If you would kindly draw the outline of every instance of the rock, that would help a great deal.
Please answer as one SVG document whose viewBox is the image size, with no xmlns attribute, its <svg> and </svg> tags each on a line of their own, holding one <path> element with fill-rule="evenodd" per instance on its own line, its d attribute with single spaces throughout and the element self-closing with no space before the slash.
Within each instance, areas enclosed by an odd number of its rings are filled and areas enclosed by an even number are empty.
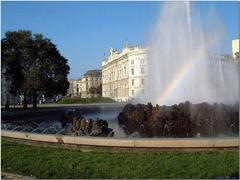
<svg viewBox="0 0 240 180">
<path fill-rule="evenodd" d="M 192 104 L 189 102 L 185 102 L 177 105 L 167 106 L 161 106 L 157 105 L 154 107 L 150 102 L 146 105 L 142 104 L 132 105 L 134 104 L 127 104 L 123 109 L 123 111 L 119 113 L 118 118 L 119 125 L 123 127 L 125 133 L 130 134 L 137 133 L 141 136 L 154 137 L 190 137 L 197 136 L 201 133 L 201 136 L 217 136 L 223 133 L 226 134 L 239 134 L 238 130 L 239 126 L 238 116 L 239 116 L 238 104 L 231 106 L 216 103 L 212 105 L 208 104 L 209 103 Z"/>
<path fill-rule="evenodd" d="M 106 137 L 110 136 L 110 137 L 114 135 L 114 133 L 112 129 L 108 127 L 108 122 L 105 120 L 97 118 L 96 120 L 89 119 L 85 119 L 81 114 L 82 113 L 78 113 L 75 111 L 71 111 L 69 110 L 64 114 L 60 116 L 60 120 L 62 124 L 63 127 L 65 127 L 66 123 L 67 123 L 71 122 L 72 124 L 71 133 L 77 136 L 88 135 L 93 136 L 97 136 Z"/>
</svg>

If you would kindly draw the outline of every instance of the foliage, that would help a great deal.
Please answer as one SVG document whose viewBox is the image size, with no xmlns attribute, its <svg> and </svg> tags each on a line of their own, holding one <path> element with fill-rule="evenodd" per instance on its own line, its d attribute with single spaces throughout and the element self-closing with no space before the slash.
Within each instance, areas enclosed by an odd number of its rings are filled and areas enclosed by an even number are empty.
<svg viewBox="0 0 240 180">
<path fill-rule="evenodd" d="M 97 90 L 98 89 L 94 87 L 90 87 L 89 89 L 89 93 L 92 94 L 96 94 Z"/>
<path fill-rule="evenodd" d="M 63 98 L 57 103 L 60 104 L 78 104 L 93 103 L 111 103 L 116 102 L 113 99 L 105 97 L 98 97 L 94 98 Z"/>
<path fill-rule="evenodd" d="M 29 66 L 30 57 L 29 56 L 31 48 L 32 40 L 32 36 L 30 31 L 19 31 L 17 32 L 6 32 L 5 36 L 7 36 L 5 38 L 1 39 L 2 50 L 1 54 L 2 60 L 1 59 L 2 73 L 7 76 L 6 77 L 7 81 L 10 82 L 10 92 L 15 95 L 22 92 L 23 90 L 23 83 L 25 78 L 25 74 L 27 69 Z"/>
<path fill-rule="evenodd" d="M 2 67 L 4 67 L 5 72 L 1 72 L 6 76 L 10 83 L 10 89 L 11 93 L 16 94 L 24 94 L 26 102 L 27 95 L 31 96 L 33 100 L 33 107 L 35 107 L 37 102 L 37 97 L 40 95 L 45 95 L 45 97 L 49 97 L 60 94 L 65 95 L 69 86 L 67 78 L 68 73 L 70 68 L 67 64 L 67 60 L 61 55 L 57 48 L 55 44 L 52 43 L 50 39 L 45 38 L 42 34 L 36 34 L 32 35 L 31 31 L 21 31 L 6 32 L 5 37 L 1 40 L 2 46 Z"/>
<path fill-rule="evenodd" d="M 96 94 L 100 96 L 102 96 L 102 84 L 98 85 L 100 86 L 94 87 L 90 87 L 89 89 L 89 93 L 92 94 Z"/>
<path fill-rule="evenodd" d="M 189 178 L 193 179 L 206 178 L 204 179 L 219 178 L 228 178 L 232 176 L 238 177 L 239 169 L 239 156 L 238 152 L 205 152 L 179 153 L 175 152 L 167 153 L 122 153 L 92 152 L 83 152 L 76 150 L 61 149 L 45 147 L 38 147 L 9 142 L 7 141 L 2 141 L 2 171 L 11 173 L 15 173 L 27 176 L 31 175 L 38 178 L 51 179 L 49 178 L 62 179 L 82 179 L 86 178 L 90 179 L 117 178 L 138 178 L 136 179 L 145 178 L 157 179 L 164 178 L 178 178 L 185 179 Z"/>
<path fill-rule="evenodd" d="M 102 95 L 102 84 L 100 84 L 97 88 L 97 92 L 101 97 Z"/>
</svg>

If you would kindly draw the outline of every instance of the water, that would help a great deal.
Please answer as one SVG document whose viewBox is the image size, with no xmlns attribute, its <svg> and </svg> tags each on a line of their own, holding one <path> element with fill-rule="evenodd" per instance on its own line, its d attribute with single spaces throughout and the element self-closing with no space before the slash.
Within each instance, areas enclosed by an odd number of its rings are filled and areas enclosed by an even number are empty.
<svg viewBox="0 0 240 180">
<path fill-rule="evenodd" d="M 29 132 L 47 134 L 66 134 L 71 128 L 72 126 L 69 122 L 64 129 L 60 123 L 59 118 L 55 117 L 49 118 L 43 117 L 41 118 L 35 119 L 19 120 L 12 122 L 5 123 L 1 122 L 1 128 L 7 130 L 11 130 L 23 132 Z M 115 138 L 124 137 L 128 136 L 125 134 L 123 129 L 119 127 L 117 119 L 119 111 L 120 110 L 106 110 L 102 111 L 97 110 L 99 111 L 95 111 L 84 113 L 83 112 L 83 116 L 88 119 L 95 119 L 100 118 L 108 121 L 108 126 L 113 129 L 114 135 Z"/>
<path fill-rule="evenodd" d="M 61 123 L 58 119 L 46 119 L 44 118 L 37 121 L 35 120 L 21 121 L 16 121 L 12 122 L 4 123 L 1 124 L 1 128 L 7 130 L 11 130 L 23 132 L 44 133 L 42 134 L 64 134 L 68 128 L 64 129 L 62 128 Z"/>
<path fill-rule="evenodd" d="M 190 2 L 166 2 L 162 7 L 159 20 L 151 38 L 149 45 L 148 78 L 148 83 L 147 87 L 146 96 L 139 100 L 144 103 L 151 102 L 154 104 L 167 105 L 188 101 L 195 103 L 207 102 L 212 103 L 219 102 L 229 104 L 233 104 L 238 100 L 239 94 L 239 80 L 237 63 L 230 58 L 220 58 L 220 54 L 224 53 L 224 47 L 231 47 L 231 42 L 225 40 L 227 36 L 225 28 L 217 17 L 212 13 L 206 15 L 209 22 L 202 20 L 201 15 L 193 6 Z M 214 55 L 218 58 L 209 58 Z"/>
<path fill-rule="evenodd" d="M 67 135 L 70 130 L 73 124 L 69 123 L 63 128 L 62 127 L 61 122 L 60 122 L 58 117 L 47 118 L 43 116 L 42 118 L 22 120 L 17 120 L 13 122 L 2 122 L 1 124 L 1 128 L 6 130 L 10 130 L 24 132 L 28 132 L 46 134 L 58 134 Z M 92 111 L 90 114 L 90 112 L 82 114 L 88 119 L 90 118 L 93 119 L 97 119 L 97 117 L 108 121 L 108 127 L 112 128 L 114 133 L 114 136 L 110 138 L 133 138 L 146 137 L 146 129 L 142 123 L 138 130 L 133 133 L 130 134 L 128 129 L 125 125 L 119 126 L 117 118 L 119 111 Z M 219 137 L 234 136 L 238 136 L 238 134 L 231 133 L 237 128 L 233 125 L 235 124 L 230 124 L 229 127 L 229 133 L 224 133 L 219 135 Z M 163 137 L 167 137 L 168 136 L 170 131 L 170 127 L 166 124 L 165 124 L 163 132 Z M 209 134 L 208 133 L 209 137 L 213 137 L 213 124 L 211 123 L 210 122 L 208 130 Z M 201 137 L 200 133 L 197 137 Z M 88 136 L 90 135 L 85 135 Z"/>
</svg>

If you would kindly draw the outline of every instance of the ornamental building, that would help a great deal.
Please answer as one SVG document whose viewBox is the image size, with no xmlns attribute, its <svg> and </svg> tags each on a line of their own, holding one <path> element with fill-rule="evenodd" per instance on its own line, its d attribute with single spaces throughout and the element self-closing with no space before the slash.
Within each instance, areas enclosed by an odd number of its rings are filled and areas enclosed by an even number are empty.
<svg viewBox="0 0 240 180">
<path fill-rule="evenodd" d="M 232 41 L 232 55 L 235 60 L 239 59 L 240 57 L 240 39 L 235 39 L 233 40 Z"/>
<path fill-rule="evenodd" d="M 102 61 L 102 97 L 108 97 L 120 102 L 124 101 L 128 101 L 133 99 L 138 96 L 145 93 L 145 87 L 147 76 L 147 50 L 145 47 L 141 47 L 137 45 L 135 46 L 128 46 L 127 43 L 121 52 L 119 52 L 111 47 L 110 51 L 110 55 Z"/>
<path fill-rule="evenodd" d="M 102 86 L 102 74 L 101 70 L 89 70 L 81 77 L 77 80 L 69 80 L 70 85 L 69 88 L 68 92 L 68 96 L 72 97 L 89 98 L 94 97 L 101 96 Z"/>
</svg>

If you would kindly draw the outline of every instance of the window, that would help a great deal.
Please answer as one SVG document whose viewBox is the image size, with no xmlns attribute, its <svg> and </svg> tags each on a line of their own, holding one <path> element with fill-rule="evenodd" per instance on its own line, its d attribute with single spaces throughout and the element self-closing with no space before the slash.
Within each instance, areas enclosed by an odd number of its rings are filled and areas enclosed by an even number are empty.
<svg viewBox="0 0 240 180">
<path fill-rule="evenodd" d="M 132 90 L 132 95 L 134 95 L 134 90 Z"/>
<path fill-rule="evenodd" d="M 144 64 L 144 59 L 141 59 L 140 63 L 141 61 L 141 64 Z"/>
<path fill-rule="evenodd" d="M 132 75 L 134 75 L 134 68 L 131 69 Z"/>
<path fill-rule="evenodd" d="M 134 86 L 134 79 L 132 79 L 132 86 Z"/>
<path fill-rule="evenodd" d="M 142 90 L 142 94 L 146 93 L 145 92 L 143 88 Z"/>
<path fill-rule="evenodd" d="M 144 85 L 145 83 L 145 79 L 143 77 L 141 80 L 141 85 Z"/>
<path fill-rule="evenodd" d="M 126 66 L 124 66 L 124 71 L 126 75 Z"/>
<path fill-rule="evenodd" d="M 131 64 L 133 65 L 134 64 L 134 60 L 131 60 Z"/>
<path fill-rule="evenodd" d="M 141 74 L 144 74 L 145 73 L 144 68 L 145 67 L 141 67 Z"/>
</svg>

